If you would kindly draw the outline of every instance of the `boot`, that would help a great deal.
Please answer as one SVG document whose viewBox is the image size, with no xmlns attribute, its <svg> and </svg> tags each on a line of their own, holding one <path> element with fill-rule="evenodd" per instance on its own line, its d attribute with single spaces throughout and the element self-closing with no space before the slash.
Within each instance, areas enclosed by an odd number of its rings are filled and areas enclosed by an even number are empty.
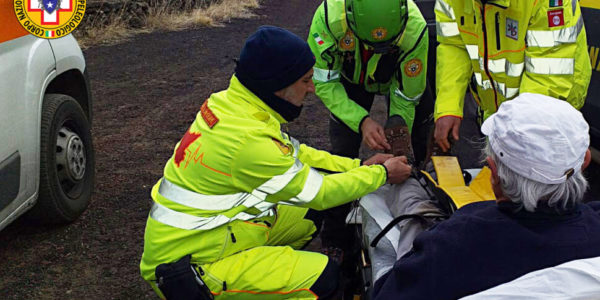
<svg viewBox="0 0 600 300">
<path fill-rule="evenodd" d="M 393 156 L 406 156 L 409 164 L 413 165 L 415 160 L 412 146 L 410 133 L 407 125 L 405 121 L 400 115 L 394 115 L 389 117 L 386 123 L 384 131 L 386 138 L 388 142 L 391 146 L 391 150 L 385 152 L 395 155 Z"/>
</svg>

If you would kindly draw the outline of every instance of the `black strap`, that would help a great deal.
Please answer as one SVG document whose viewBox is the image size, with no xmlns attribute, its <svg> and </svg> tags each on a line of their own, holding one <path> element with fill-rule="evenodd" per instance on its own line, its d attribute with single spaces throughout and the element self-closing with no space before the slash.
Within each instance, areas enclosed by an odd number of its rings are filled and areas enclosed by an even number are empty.
<svg viewBox="0 0 600 300">
<path fill-rule="evenodd" d="M 371 247 L 376 247 L 380 239 L 396 225 L 400 222 L 407 219 L 416 219 L 426 224 L 432 223 L 431 222 L 431 221 L 425 217 L 421 215 L 417 214 L 406 214 L 397 217 L 393 220 L 384 228 L 381 231 L 372 241 L 370 244 Z"/>
</svg>

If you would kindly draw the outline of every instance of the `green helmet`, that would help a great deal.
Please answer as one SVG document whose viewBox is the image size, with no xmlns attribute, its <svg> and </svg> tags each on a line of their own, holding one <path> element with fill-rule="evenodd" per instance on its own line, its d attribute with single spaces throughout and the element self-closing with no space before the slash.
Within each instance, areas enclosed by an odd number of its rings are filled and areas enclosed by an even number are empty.
<svg viewBox="0 0 600 300">
<path fill-rule="evenodd" d="M 375 48 L 375 51 L 379 53 L 388 51 L 394 44 L 404 31 L 408 17 L 408 13 L 407 0 L 345 0 L 346 19 L 349 27 L 357 38 L 363 42 Z"/>
</svg>

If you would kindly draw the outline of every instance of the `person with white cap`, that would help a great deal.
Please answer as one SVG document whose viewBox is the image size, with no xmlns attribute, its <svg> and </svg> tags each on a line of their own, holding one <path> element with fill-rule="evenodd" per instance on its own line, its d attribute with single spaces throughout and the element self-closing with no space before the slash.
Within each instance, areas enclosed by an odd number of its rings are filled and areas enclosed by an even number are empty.
<svg viewBox="0 0 600 300">
<path fill-rule="evenodd" d="M 600 202 L 581 203 L 588 184 L 582 172 L 590 162 L 589 139 L 589 127 L 581 114 L 567 102 L 543 95 L 524 93 L 513 100 L 503 103 L 496 114 L 489 117 L 482 126 L 482 131 L 488 138 L 485 151 L 486 159 L 492 172 L 491 181 L 497 201 L 474 202 L 461 208 L 448 219 L 419 234 L 414 240 L 412 250 L 399 259 L 391 270 L 375 282 L 374 299 L 456 299 L 479 292 L 510 281 L 528 273 L 578 259 L 600 257 Z"/>
</svg>

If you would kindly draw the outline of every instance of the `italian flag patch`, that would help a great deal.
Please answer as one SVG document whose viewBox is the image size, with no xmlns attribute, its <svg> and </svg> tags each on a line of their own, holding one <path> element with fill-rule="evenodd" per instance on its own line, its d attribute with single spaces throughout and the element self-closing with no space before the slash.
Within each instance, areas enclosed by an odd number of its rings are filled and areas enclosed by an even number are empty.
<svg viewBox="0 0 600 300">
<path fill-rule="evenodd" d="M 46 30 L 45 33 L 45 37 L 54 37 L 55 35 L 54 31 L 50 30 Z"/>
<path fill-rule="evenodd" d="M 549 6 L 552 7 L 556 7 L 563 6 L 563 1 L 561 0 L 549 0 Z"/>
<path fill-rule="evenodd" d="M 318 33 L 314 33 L 313 36 L 315 41 L 318 45 L 322 45 L 324 42 L 321 38 Z"/>
</svg>

